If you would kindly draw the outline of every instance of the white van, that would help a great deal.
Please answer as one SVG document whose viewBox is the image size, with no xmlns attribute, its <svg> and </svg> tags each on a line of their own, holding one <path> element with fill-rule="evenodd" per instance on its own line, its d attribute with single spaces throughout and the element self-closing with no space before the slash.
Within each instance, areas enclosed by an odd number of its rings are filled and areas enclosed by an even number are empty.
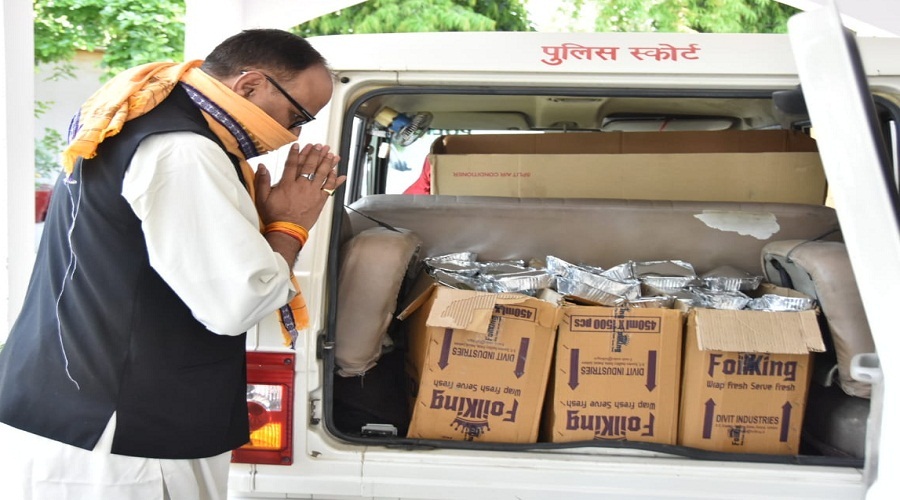
<svg viewBox="0 0 900 500">
<path fill-rule="evenodd" d="M 254 432 L 252 444 L 235 452 L 228 489 L 232 498 L 811 498 L 885 498 L 897 482 L 898 455 L 888 423 L 899 418 L 896 369 L 877 362 L 899 355 L 892 307 L 900 293 L 900 247 L 897 125 L 900 115 L 900 39 L 845 39 L 837 13 L 824 9 L 794 17 L 789 35 L 610 33 L 437 33 L 335 36 L 311 39 L 328 60 L 338 79 L 332 103 L 302 131 L 301 142 L 324 142 L 339 150 L 348 180 L 316 225 L 295 267 L 310 311 L 311 324 L 291 348 L 273 319 L 248 333 L 248 403 Z M 630 437 L 554 440 L 535 416 L 539 437 L 496 441 L 474 434 L 413 436 L 408 398 L 417 388 L 406 366 L 414 332 L 407 315 L 413 270 L 460 252 L 481 262 L 547 264 L 548 257 L 601 270 L 636 262 L 690 262 L 698 277 L 725 266 L 814 298 L 823 348 L 811 348 L 808 381 L 799 380 L 805 410 L 782 429 L 800 436 L 798 448 L 790 453 L 688 445 L 678 437 L 677 405 L 667 408 L 677 431 L 667 443 Z M 368 248 L 362 237 L 397 234 L 400 240 Z M 404 194 L 420 177 L 426 157 L 431 180 Z M 540 400 L 553 394 L 552 378 L 532 397 Z M 678 394 L 681 377 L 658 381 L 675 385 Z M 489 385 L 492 372 L 478 375 Z"/>
</svg>

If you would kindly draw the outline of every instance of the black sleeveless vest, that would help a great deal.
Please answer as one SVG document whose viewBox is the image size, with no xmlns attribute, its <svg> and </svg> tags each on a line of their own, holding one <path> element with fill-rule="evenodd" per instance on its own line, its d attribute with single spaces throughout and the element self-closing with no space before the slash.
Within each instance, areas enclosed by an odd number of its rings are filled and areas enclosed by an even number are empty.
<svg viewBox="0 0 900 500">
<path fill-rule="evenodd" d="M 219 142 L 185 92 L 178 86 L 162 103 L 142 117 L 127 122 L 120 133 L 101 143 L 96 158 L 78 163 L 73 178 L 78 184 L 66 184 L 62 177 L 57 181 L 23 308 L 0 355 L 0 421 L 29 432 L 86 449 L 93 449 L 113 412 L 118 413 L 112 451 L 117 454 L 155 458 L 187 459 L 213 456 L 246 444 L 249 434 L 246 400 L 245 336 L 222 336 L 208 331 L 150 265 L 141 226 L 121 192 L 123 176 L 140 141 L 153 134 L 187 130 Z M 172 228 L 171 239 L 192 230 L 186 217 L 186 227 Z"/>
</svg>

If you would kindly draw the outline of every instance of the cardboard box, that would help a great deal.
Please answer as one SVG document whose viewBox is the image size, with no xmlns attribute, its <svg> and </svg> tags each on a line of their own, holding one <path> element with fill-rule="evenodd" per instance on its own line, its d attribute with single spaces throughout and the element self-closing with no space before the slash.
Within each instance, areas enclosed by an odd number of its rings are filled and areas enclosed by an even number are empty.
<svg viewBox="0 0 900 500">
<path fill-rule="evenodd" d="M 551 396 L 548 400 L 544 439 L 551 442 L 564 442 L 594 440 L 621 440 L 676 444 L 682 345 L 683 315 L 678 311 L 665 309 L 588 306 L 565 306 L 559 328 Z"/>
<path fill-rule="evenodd" d="M 669 132 L 575 132 L 567 133 L 448 135 L 433 143 L 431 153 L 441 155 L 478 154 L 621 154 L 642 153 L 665 154 L 688 153 L 779 152 L 818 152 L 816 141 L 805 134 L 796 131 L 774 130 L 744 131 L 730 130 L 698 132 L 677 131 Z"/>
<path fill-rule="evenodd" d="M 777 454 L 797 454 L 811 370 L 812 352 L 825 351 L 815 311 L 790 312 L 733 311 L 704 309 L 694 309 L 688 316 L 685 340 L 681 411 L 678 444 L 701 449 L 726 452 Z"/>
<path fill-rule="evenodd" d="M 814 141 L 799 133 L 787 131 L 718 131 L 714 132 L 669 132 L 661 133 L 627 132 L 505 135 L 447 136 L 433 146 L 430 160 L 432 171 L 431 194 L 496 196 L 759 202 L 823 204 L 826 192 L 826 180 Z"/>
<path fill-rule="evenodd" d="M 554 304 L 521 294 L 499 294 L 461 290 L 435 285 L 401 314 L 409 325 L 409 349 L 407 371 L 414 387 L 412 417 L 407 436 L 411 438 L 444 439 L 502 443 L 531 443 L 537 441 L 540 417 L 547 384 L 558 320 L 558 307 Z"/>
</svg>

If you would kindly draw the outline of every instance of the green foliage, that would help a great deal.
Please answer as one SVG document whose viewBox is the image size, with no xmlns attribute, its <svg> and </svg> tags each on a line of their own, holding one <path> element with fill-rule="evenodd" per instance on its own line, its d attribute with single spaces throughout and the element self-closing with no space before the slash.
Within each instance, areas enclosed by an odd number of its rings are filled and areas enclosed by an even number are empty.
<svg viewBox="0 0 900 500">
<path fill-rule="evenodd" d="M 685 32 L 750 33 L 785 33 L 787 18 L 800 11 L 773 0 L 566 0 L 579 14 L 588 11 L 586 3 L 593 7 L 597 14 L 595 26 L 597 31 L 640 31 Z"/>
<path fill-rule="evenodd" d="M 41 184 L 52 183 L 62 167 L 59 162 L 60 155 L 66 144 L 62 136 L 57 130 L 50 128 L 44 128 L 44 135 L 39 139 L 35 137 L 35 182 L 36 186 Z"/>
<path fill-rule="evenodd" d="M 495 29 L 497 31 L 533 31 L 534 27 L 528 18 L 528 14 L 524 4 L 523 0 L 456 0 L 456 3 L 470 6 L 475 13 L 485 16 L 493 20 L 497 23 Z"/>
<path fill-rule="evenodd" d="M 105 50 L 101 65 L 104 69 L 107 77 L 133 66 L 152 61 L 180 61 L 183 57 L 185 0 L 34 0 L 35 63 L 52 63 L 72 60 L 77 50 Z"/>
<path fill-rule="evenodd" d="M 299 26 L 293 31 L 304 36 L 361 33 L 422 32 L 449 31 L 527 31 L 532 29 L 522 0 L 368 0 L 365 2 L 313 20 Z"/>
</svg>

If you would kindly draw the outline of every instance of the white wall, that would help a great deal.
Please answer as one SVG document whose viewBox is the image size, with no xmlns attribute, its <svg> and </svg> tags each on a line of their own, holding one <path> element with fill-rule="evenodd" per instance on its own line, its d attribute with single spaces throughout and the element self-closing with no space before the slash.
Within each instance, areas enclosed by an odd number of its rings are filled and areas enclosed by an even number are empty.
<svg viewBox="0 0 900 500">
<path fill-rule="evenodd" d="M 0 12 L 0 117 L 0 191 L 4 193 L 0 197 L 0 343 L 6 338 L 9 329 L 21 308 L 34 257 L 33 244 L 34 239 L 33 110 L 34 91 L 33 84 L 33 29 L 31 0 L 4 0 Z"/>
</svg>

